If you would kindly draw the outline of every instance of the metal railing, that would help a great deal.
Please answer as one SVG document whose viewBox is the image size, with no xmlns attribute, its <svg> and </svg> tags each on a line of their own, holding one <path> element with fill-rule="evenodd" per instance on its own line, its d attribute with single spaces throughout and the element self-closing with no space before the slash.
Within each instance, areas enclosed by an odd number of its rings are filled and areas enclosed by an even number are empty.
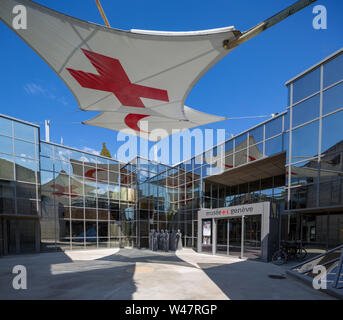
<svg viewBox="0 0 343 320">
<path fill-rule="evenodd" d="M 325 262 L 320 264 L 320 265 L 325 266 L 329 265 L 333 266 L 334 263 L 338 261 L 338 264 L 332 269 L 333 271 L 336 267 L 337 268 L 331 287 L 337 289 L 342 289 L 338 287 L 340 281 L 339 281 L 342 273 L 343 257 L 343 244 L 340 245 L 323 253 L 318 255 L 317 255 L 311 258 L 296 265 L 291 267 L 290 272 L 296 272 L 303 275 L 307 274 L 312 272 L 314 268 L 317 264 L 311 265 L 312 266 L 308 269 L 300 271 L 296 269 L 299 269 L 303 266 L 310 263 L 311 262 L 325 257 L 332 253 L 337 252 L 335 251 L 341 250 L 341 252 L 339 256 L 335 258 L 329 260 Z"/>
</svg>

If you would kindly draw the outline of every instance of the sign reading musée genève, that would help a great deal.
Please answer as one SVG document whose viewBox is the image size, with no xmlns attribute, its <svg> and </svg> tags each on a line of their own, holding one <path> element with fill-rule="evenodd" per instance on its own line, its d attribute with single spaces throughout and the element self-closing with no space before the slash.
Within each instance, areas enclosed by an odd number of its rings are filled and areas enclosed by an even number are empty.
<svg viewBox="0 0 343 320">
<path fill-rule="evenodd" d="M 266 204 L 267 205 L 269 206 L 269 202 L 261 202 L 263 203 L 258 203 L 243 205 L 227 207 L 222 208 L 210 209 L 201 209 L 199 212 L 199 217 L 203 219 L 206 218 L 227 218 L 232 216 L 253 215 L 263 214 L 265 209 Z"/>
</svg>

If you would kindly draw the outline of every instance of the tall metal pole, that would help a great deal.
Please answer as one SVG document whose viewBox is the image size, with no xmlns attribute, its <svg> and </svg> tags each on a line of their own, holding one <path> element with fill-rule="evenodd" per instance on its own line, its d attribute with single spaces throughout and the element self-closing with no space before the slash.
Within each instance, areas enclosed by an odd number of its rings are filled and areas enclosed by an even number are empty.
<svg viewBox="0 0 343 320">
<path fill-rule="evenodd" d="M 45 140 L 48 142 L 50 142 L 50 120 L 45 120 Z"/>
<path fill-rule="evenodd" d="M 96 4 L 101 15 L 106 25 L 106 26 L 110 28 L 110 26 L 109 22 L 101 5 L 100 0 L 95 0 Z"/>
<path fill-rule="evenodd" d="M 299 0 L 287 8 L 283 10 L 262 22 L 245 32 L 238 38 L 230 42 L 229 40 L 224 40 L 223 47 L 228 50 L 233 48 L 241 44 L 257 35 L 263 31 L 269 28 L 285 19 L 291 15 L 297 12 L 315 2 L 317 0 Z"/>
</svg>

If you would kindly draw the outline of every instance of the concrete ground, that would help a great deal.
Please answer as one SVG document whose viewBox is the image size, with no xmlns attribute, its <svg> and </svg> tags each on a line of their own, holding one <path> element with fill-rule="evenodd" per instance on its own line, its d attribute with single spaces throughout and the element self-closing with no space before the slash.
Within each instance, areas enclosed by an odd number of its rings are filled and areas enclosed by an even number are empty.
<svg viewBox="0 0 343 320">
<path fill-rule="evenodd" d="M 141 299 L 145 300 L 164 299 L 176 300 L 191 299 L 302 299 L 334 299 L 292 278 L 280 279 L 273 279 L 267 276 L 285 274 L 285 269 L 272 264 L 249 260 L 241 260 L 233 257 L 215 256 L 204 254 L 199 254 L 190 249 L 181 250 L 176 253 L 152 252 L 148 250 L 128 249 L 100 249 L 89 250 L 10 256 L 0 258 L 0 299 Z M 27 272 L 27 290 L 14 290 L 12 283 L 15 276 L 12 272 L 14 265 L 25 265 Z"/>
</svg>

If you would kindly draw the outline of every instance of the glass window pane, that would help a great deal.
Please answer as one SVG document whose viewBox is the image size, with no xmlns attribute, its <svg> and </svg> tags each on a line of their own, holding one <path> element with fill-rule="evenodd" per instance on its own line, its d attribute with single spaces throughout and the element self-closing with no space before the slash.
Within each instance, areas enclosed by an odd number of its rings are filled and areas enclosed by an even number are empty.
<svg viewBox="0 0 343 320">
<path fill-rule="evenodd" d="M 293 83 L 293 104 L 311 95 L 320 90 L 320 68 L 317 68 L 304 76 Z"/>
<path fill-rule="evenodd" d="M 255 144 L 263 140 L 263 132 L 264 126 L 260 126 L 249 132 L 249 143 L 250 145 Z"/>
<path fill-rule="evenodd" d="M 67 162 L 68 160 L 69 162 L 69 156 L 71 160 L 72 159 L 73 159 L 71 155 L 72 151 L 71 150 L 59 147 L 55 147 L 54 157 L 55 159 L 59 159 Z"/>
<path fill-rule="evenodd" d="M 290 84 L 288 85 L 287 86 L 287 106 L 290 106 L 290 102 L 291 90 L 291 84 Z"/>
<path fill-rule="evenodd" d="M 17 182 L 16 185 L 16 189 L 17 197 L 22 198 L 26 198 L 33 199 L 37 198 L 36 191 L 36 186 L 35 184 L 23 183 Z"/>
<path fill-rule="evenodd" d="M 241 150 L 247 148 L 247 134 L 244 134 L 235 138 L 235 149 L 236 151 Z"/>
<path fill-rule="evenodd" d="M 287 157 L 286 157 L 288 161 L 289 147 L 289 132 L 285 132 L 287 133 L 282 134 L 283 138 L 283 144 L 282 148 L 284 149 L 282 150 L 287 152 Z"/>
<path fill-rule="evenodd" d="M 15 137 L 33 142 L 35 142 L 35 130 L 37 130 L 37 128 L 21 123 L 14 121 L 14 135 Z"/>
<path fill-rule="evenodd" d="M 8 136 L 12 136 L 12 121 L 8 119 L 0 117 L 0 134 L 3 134 Z"/>
<path fill-rule="evenodd" d="M 53 148 L 55 148 L 51 145 L 41 142 L 40 145 L 40 151 L 41 155 L 42 155 L 52 158 L 53 156 Z"/>
<path fill-rule="evenodd" d="M 32 143 L 19 140 L 15 140 L 15 154 L 19 156 L 24 157 L 35 158 L 35 144 Z"/>
<path fill-rule="evenodd" d="M 54 184 L 54 174 L 53 172 L 41 171 L 40 174 L 41 179 L 41 183 L 42 189 L 46 190 L 50 190 L 52 185 Z"/>
<path fill-rule="evenodd" d="M 305 123 L 318 117 L 319 117 L 319 112 L 320 96 L 319 94 L 317 95 L 304 101 L 297 105 L 293 107 L 293 118 L 292 127 L 295 127 L 301 124 Z"/>
<path fill-rule="evenodd" d="M 22 158 L 17 157 L 15 158 L 16 164 L 15 166 L 16 170 L 16 179 L 20 181 L 29 182 L 35 183 L 36 181 L 35 175 L 36 165 L 35 161 L 33 160 Z"/>
<path fill-rule="evenodd" d="M 35 200 L 21 199 L 17 199 L 16 204 L 17 202 L 17 213 L 21 215 L 36 215 L 38 214 L 37 201 Z"/>
<path fill-rule="evenodd" d="M 317 180 L 318 180 L 318 174 L 319 172 L 318 167 L 319 167 L 317 158 L 316 158 L 309 161 L 307 161 L 301 162 L 291 166 L 290 168 L 291 172 L 291 183 L 292 185 L 307 184 L 312 183 Z"/>
<path fill-rule="evenodd" d="M 7 198 L 1 198 L 0 196 L 0 212 L 3 214 L 15 214 L 15 199 Z"/>
<path fill-rule="evenodd" d="M 239 166 L 240 165 L 245 164 L 247 161 L 247 151 L 246 149 L 235 153 L 235 167 Z"/>
<path fill-rule="evenodd" d="M 11 154 L 13 154 L 13 139 L 8 137 L 2 136 L 0 136 L 0 152 Z"/>
<path fill-rule="evenodd" d="M 265 124 L 265 139 L 272 137 L 282 132 L 282 117 L 279 117 Z"/>
<path fill-rule="evenodd" d="M 341 55 L 335 58 L 324 65 L 324 88 L 339 81 L 343 79 L 343 54 L 341 54 Z"/>
<path fill-rule="evenodd" d="M 322 123 L 322 153 L 333 151 L 338 151 L 338 147 L 336 145 L 343 140 L 343 111 L 334 114 L 327 117 L 323 118 Z"/>
<path fill-rule="evenodd" d="M 307 158 L 316 156 L 318 153 L 318 141 L 319 123 L 320 122 L 316 121 L 292 131 L 292 156 L 293 162 L 296 161 L 304 160 Z"/>
<path fill-rule="evenodd" d="M 263 158 L 263 143 L 259 143 L 261 144 L 254 145 L 249 147 L 249 161 L 255 161 L 255 160 Z"/>
<path fill-rule="evenodd" d="M 323 92 L 323 114 L 326 114 L 332 112 L 341 108 L 343 108 L 343 83 L 341 83 Z"/>
<path fill-rule="evenodd" d="M 42 170 L 46 170 L 53 171 L 54 166 L 53 165 L 53 160 L 52 160 L 49 158 L 44 157 L 40 157 L 40 165 Z"/>
<path fill-rule="evenodd" d="M 268 156 L 282 152 L 282 135 L 279 136 L 274 138 L 266 141 L 265 144 L 265 154 Z"/>
<path fill-rule="evenodd" d="M 284 118 L 284 131 L 286 131 L 290 129 L 290 120 L 289 122 L 290 109 L 287 109 L 287 113 L 283 116 Z"/>
<path fill-rule="evenodd" d="M 233 140 L 228 140 L 230 141 L 226 141 L 225 144 L 225 152 L 226 154 L 231 153 L 233 153 Z M 197 161 L 199 162 L 195 162 L 197 163 L 201 163 L 201 161 Z"/>
<path fill-rule="evenodd" d="M 74 241 L 78 240 L 83 241 L 84 235 L 84 222 L 82 221 L 74 221 L 73 219 L 72 224 L 72 237 L 77 238 L 72 240 Z"/>
<path fill-rule="evenodd" d="M 13 181 L 8 181 L 0 180 L 0 198 L 14 198 L 14 194 L 15 182 Z M 1 210 L 0 208 L 0 212 L 3 213 Z"/>
<path fill-rule="evenodd" d="M 11 156 L 3 154 L 0 153 L 0 179 L 10 180 L 14 180 L 14 171 L 13 156 Z"/>
<path fill-rule="evenodd" d="M 97 225 L 95 221 L 86 221 L 86 241 L 92 241 L 92 239 L 90 238 L 97 237 Z"/>
</svg>

